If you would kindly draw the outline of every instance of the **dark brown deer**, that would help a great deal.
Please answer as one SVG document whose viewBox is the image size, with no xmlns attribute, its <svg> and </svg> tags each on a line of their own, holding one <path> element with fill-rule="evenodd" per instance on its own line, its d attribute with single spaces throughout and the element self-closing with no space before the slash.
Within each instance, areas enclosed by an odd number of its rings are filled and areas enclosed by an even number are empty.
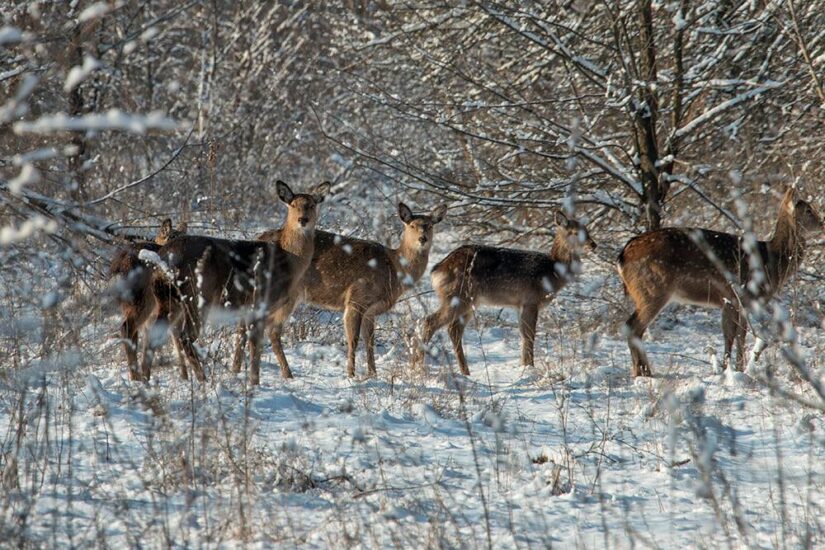
<svg viewBox="0 0 825 550">
<path fill-rule="evenodd" d="M 516 308 L 519 312 L 519 324 L 522 340 L 521 363 L 530 366 L 534 365 L 534 340 L 539 310 L 553 299 L 572 277 L 577 268 L 582 248 L 595 249 L 596 245 L 585 226 L 569 218 L 562 211 L 555 211 L 556 234 L 549 253 L 476 245 L 465 245 L 453 251 L 433 268 L 431 277 L 433 286 L 440 300 L 440 308 L 425 320 L 422 332 L 423 346 L 428 343 L 436 331 L 446 325 L 462 374 L 470 375 L 463 349 L 462 340 L 465 327 L 477 306 L 488 305 Z M 423 361 L 420 353 L 416 361 Z"/>
<path fill-rule="evenodd" d="M 635 305 L 635 310 L 626 323 L 633 376 L 651 376 L 651 369 L 641 341 L 646 330 L 665 306 L 673 301 L 721 309 L 724 344 L 724 368 L 730 361 L 734 339 L 737 345 L 736 369 L 741 371 L 744 366 L 744 345 L 747 328 L 746 309 L 754 300 L 768 301 L 797 270 L 803 258 L 807 235 L 822 228 L 822 221 L 809 203 L 797 199 L 793 189 L 789 189 L 782 199 L 773 235 L 768 241 L 754 241 L 752 247 L 740 236 L 703 229 L 687 228 L 667 228 L 645 233 L 630 240 L 618 256 L 617 267 L 625 288 Z"/>
<path fill-rule="evenodd" d="M 398 248 L 388 248 L 376 242 L 358 239 L 321 231 L 315 232 L 315 252 L 304 282 L 304 301 L 328 310 L 342 311 L 348 350 L 347 376 L 355 376 L 355 359 L 359 338 L 363 338 L 366 347 L 368 376 L 375 376 L 374 339 L 375 317 L 390 310 L 404 292 L 415 284 L 426 270 L 435 225 L 443 219 L 447 208 L 442 205 L 434 208 L 430 214 L 414 214 L 406 204 L 398 203 L 398 214 L 405 227 Z M 260 240 L 278 239 L 278 231 L 270 231 L 259 236 Z M 273 340 L 280 338 L 280 325 L 273 324 L 270 335 Z"/>
<path fill-rule="evenodd" d="M 257 385 L 260 381 L 260 341 L 266 324 L 281 326 L 290 315 L 298 299 L 302 280 L 311 260 L 314 249 L 314 234 L 320 204 L 331 185 L 326 182 L 317 187 L 312 194 L 294 194 L 286 183 L 277 181 L 278 198 L 288 206 L 287 218 L 276 241 L 272 242 L 221 239 L 201 236 L 182 236 L 172 240 L 158 251 L 159 261 L 167 264 L 156 267 L 153 276 L 155 294 L 160 304 L 158 321 L 168 323 L 179 337 L 187 361 L 198 379 L 203 381 L 204 375 L 194 343 L 200 332 L 204 310 L 208 308 L 227 309 L 237 313 L 240 324 L 250 329 L 250 384 Z M 293 377 L 279 340 L 272 343 L 284 378 Z M 182 368 L 181 376 L 187 377 L 186 369 Z"/>
<path fill-rule="evenodd" d="M 156 302 L 150 286 L 151 274 L 151 267 L 138 258 L 141 250 L 157 251 L 171 239 L 186 233 L 186 222 L 181 222 L 177 229 L 173 228 L 171 219 L 167 218 L 163 221 L 159 232 L 153 241 L 135 241 L 117 251 L 110 265 L 109 277 L 118 279 L 113 286 L 115 298 L 120 304 L 124 319 L 120 329 L 120 333 L 127 360 L 130 380 L 140 380 L 144 377 L 138 369 L 138 352 L 139 336 L 156 314 Z M 148 353 L 149 348 L 144 347 Z"/>
</svg>

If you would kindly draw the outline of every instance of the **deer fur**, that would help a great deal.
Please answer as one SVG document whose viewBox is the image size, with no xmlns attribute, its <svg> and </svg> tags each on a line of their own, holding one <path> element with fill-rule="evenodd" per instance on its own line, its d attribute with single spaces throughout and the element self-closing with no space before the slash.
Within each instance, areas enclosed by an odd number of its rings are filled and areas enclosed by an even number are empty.
<svg viewBox="0 0 825 550">
<path fill-rule="evenodd" d="M 554 215 L 557 230 L 549 253 L 476 245 L 464 245 L 453 251 L 433 268 L 431 277 L 433 286 L 440 300 L 440 309 L 426 318 L 422 332 L 422 342 L 425 346 L 438 330 L 446 324 L 462 375 L 470 375 L 463 349 L 462 340 L 465 327 L 478 305 L 492 305 L 514 308 L 519 311 L 519 325 L 522 338 L 521 364 L 532 366 L 534 362 L 534 339 L 539 310 L 554 298 L 576 271 L 582 246 L 592 250 L 596 247 L 585 226 L 569 218 L 559 210 Z M 417 359 L 424 360 L 421 354 Z"/>
<path fill-rule="evenodd" d="M 173 228 L 171 219 L 167 218 L 162 222 L 160 230 L 153 241 L 135 241 L 117 251 L 112 260 L 109 271 L 109 277 L 118 279 L 113 288 L 116 300 L 120 304 L 124 319 L 120 328 L 120 332 L 131 380 L 142 380 L 144 376 L 138 369 L 138 353 L 139 335 L 154 317 L 157 306 L 150 284 L 152 268 L 138 257 L 141 250 L 157 251 L 170 240 L 187 232 L 187 222 L 181 222 L 177 228 Z"/>
<path fill-rule="evenodd" d="M 617 258 L 617 268 L 627 293 L 635 304 L 635 310 L 626 323 L 628 343 L 632 359 L 632 376 L 651 376 L 650 366 L 641 342 L 647 328 L 671 301 L 722 309 L 722 329 L 725 347 L 723 369 L 730 361 L 734 339 L 737 347 L 736 369 L 741 371 L 744 366 L 744 345 L 747 328 L 746 308 L 755 301 L 767 301 L 777 293 L 798 269 L 805 251 L 807 234 L 822 229 L 822 221 L 809 203 L 797 199 L 794 189 L 789 189 L 782 199 L 773 235 L 768 241 L 755 241 L 755 246 L 748 247 L 743 237 L 704 229 L 688 228 L 667 228 L 645 233 L 630 240 Z"/>
<path fill-rule="evenodd" d="M 176 281 L 169 281 L 164 269 L 155 269 L 153 276 L 155 294 L 160 304 L 158 321 L 168 323 L 179 338 L 188 363 L 198 379 L 203 381 L 204 375 L 194 343 L 200 333 L 203 311 L 209 308 L 239 311 L 240 324 L 250 329 L 250 384 L 257 385 L 260 381 L 260 341 L 266 324 L 282 325 L 288 318 L 297 302 L 302 279 L 309 265 L 314 249 L 314 234 L 319 205 L 331 186 L 326 182 L 317 187 L 313 194 L 294 194 L 285 182 L 277 181 L 278 198 L 288 206 L 287 217 L 277 240 L 273 242 L 222 239 L 202 236 L 182 236 L 172 240 L 158 251 L 158 255 L 175 275 Z M 272 344 L 284 378 L 293 377 L 279 339 Z M 187 379 L 186 369 L 182 368 L 181 375 Z"/>
<path fill-rule="evenodd" d="M 447 208 L 442 205 L 434 208 L 431 213 L 414 215 L 407 205 L 399 202 L 398 213 L 404 228 L 398 248 L 388 248 L 376 242 L 348 237 L 323 231 L 315 231 L 315 253 L 304 280 L 303 295 L 305 301 L 327 310 L 342 311 L 348 350 L 347 376 L 355 376 L 355 357 L 360 336 L 366 345 L 368 376 L 375 376 L 374 339 L 375 317 L 390 310 L 405 291 L 416 283 L 426 270 L 435 225 L 443 219 Z M 277 239 L 278 231 L 270 231 L 259 236 L 261 240 Z M 270 334 L 273 339 L 280 337 L 280 327 L 274 324 Z"/>
</svg>

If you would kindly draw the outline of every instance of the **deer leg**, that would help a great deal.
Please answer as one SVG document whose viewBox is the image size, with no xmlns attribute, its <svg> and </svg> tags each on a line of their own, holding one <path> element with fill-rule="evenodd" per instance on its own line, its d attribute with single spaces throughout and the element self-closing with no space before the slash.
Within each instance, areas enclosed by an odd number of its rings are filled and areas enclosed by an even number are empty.
<svg viewBox="0 0 825 550">
<path fill-rule="evenodd" d="M 642 344 L 642 339 L 647 328 L 666 305 L 668 301 L 665 297 L 658 300 L 652 300 L 640 306 L 638 304 L 636 309 L 626 323 L 628 335 L 628 345 L 631 353 L 632 363 L 632 377 L 645 376 L 652 376 L 650 366 Z"/>
<path fill-rule="evenodd" d="M 282 335 L 283 325 L 280 323 L 274 323 L 269 332 L 270 341 L 274 353 L 280 366 L 282 378 L 287 379 L 293 378 L 293 376 L 283 349 L 282 342 Z"/>
<path fill-rule="evenodd" d="M 261 348 L 264 329 L 263 324 L 263 320 L 256 320 L 248 326 L 248 342 L 250 354 L 250 369 L 249 384 L 256 386 L 260 385 L 260 374 L 261 356 L 262 352 Z"/>
<path fill-rule="evenodd" d="M 146 382 L 150 380 L 151 369 L 154 357 L 154 345 L 151 341 L 153 336 L 157 335 L 162 330 L 168 330 L 172 329 L 172 337 L 176 343 L 180 343 L 178 321 L 171 323 L 170 320 L 172 316 L 172 305 L 167 301 L 159 301 L 157 311 L 154 322 L 144 336 L 143 353 L 143 358 L 141 364 L 141 368 L 140 379 Z M 187 376 L 186 364 L 184 360 L 180 360 L 181 374 L 185 380 Z M 182 348 L 182 344 L 180 344 L 179 350 Z"/>
<path fill-rule="evenodd" d="M 464 300 L 460 300 L 458 296 L 443 296 L 441 300 L 441 304 L 438 310 L 426 318 L 421 333 L 421 348 L 417 354 L 416 363 L 420 361 L 423 365 L 424 348 L 438 330 L 444 326 L 459 322 L 462 326 L 460 332 L 463 336 L 463 327 L 466 323 L 466 316 L 470 309 L 470 304 Z M 461 341 L 459 336 L 459 346 L 458 348 L 453 340 L 453 346 L 457 356 L 460 350 L 462 360 L 459 360 L 459 365 L 463 359 L 462 374 L 469 374 L 464 358 L 463 349 L 460 345 Z"/>
<path fill-rule="evenodd" d="M 244 348 L 247 342 L 247 328 L 244 324 L 240 324 L 236 333 L 235 349 L 234 349 L 232 365 L 232 372 L 236 373 L 240 372 L 243 365 Z"/>
<path fill-rule="evenodd" d="M 123 338 L 131 380 L 144 381 L 149 381 L 149 370 L 142 367 L 139 371 L 138 361 L 139 336 L 141 329 L 148 326 L 156 308 L 156 301 L 151 289 L 144 287 L 134 289 L 135 294 L 133 302 L 123 307 L 124 321 L 121 327 L 121 334 Z M 147 356 L 147 343 L 149 339 L 144 334 L 143 351 L 144 360 Z"/>
<path fill-rule="evenodd" d="M 348 355 L 347 376 L 351 377 L 355 377 L 355 359 L 363 315 L 361 308 L 349 302 L 345 307 L 343 319 L 348 349 Z"/>
<path fill-rule="evenodd" d="M 724 355 L 723 368 L 727 368 L 732 356 L 734 342 L 736 342 L 736 350 L 737 354 L 735 367 L 738 372 L 744 370 L 744 342 L 746 334 L 746 320 L 739 307 L 731 302 L 726 302 L 722 309 L 722 327 L 724 339 Z"/>
<path fill-rule="evenodd" d="M 194 321 L 187 315 L 183 320 L 179 338 L 190 367 L 198 381 L 205 382 L 205 376 L 198 353 L 195 347 L 195 343 L 198 333 Z M 184 379 L 188 379 L 185 373 L 186 369 L 183 367 L 181 374 Z"/>
<path fill-rule="evenodd" d="M 282 342 L 282 337 L 283 327 L 285 323 L 289 318 L 297 303 L 297 299 L 291 299 L 276 309 L 268 318 L 268 325 L 270 326 L 269 335 L 270 340 L 273 351 L 279 364 L 282 378 L 287 379 L 292 379 L 293 375 L 284 352 Z"/>
<path fill-rule="evenodd" d="M 534 343 L 538 314 L 538 304 L 526 304 L 522 306 L 520 314 L 520 329 L 522 340 L 521 365 L 534 366 Z"/>
<path fill-rule="evenodd" d="M 724 343 L 724 351 L 722 369 L 727 370 L 732 353 L 733 342 L 736 336 L 737 326 L 735 318 L 739 315 L 737 309 L 732 303 L 726 301 L 722 308 L 722 328 Z"/>
<path fill-rule="evenodd" d="M 374 335 L 375 331 L 375 314 L 364 314 L 361 325 L 362 336 L 366 350 L 368 371 L 368 377 L 375 377 L 377 373 L 375 365 L 375 355 L 374 351 L 375 343 Z"/>
<path fill-rule="evenodd" d="M 747 321 L 744 316 L 740 312 L 739 321 L 739 325 L 736 337 L 737 361 L 737 371 L 744 371 L 746 360 L 745 347 L 745 343 L 747 331 Z"/>
<path fill-rule="evenodd" d="M 133 319 L 127 315 L 120 328 L 120 334 L 123 341 L 123 346 L 126 356 L 130 380 L 137 381 L 141 380 L 142 376 L 138 368 L 138 358 L 137 354 L 138 338 L 138 329 Z"/>
<path fill-rule="evenodd" d="M 466 324 L 463 320 L 459 318 L 451 322 L 448 327 L 448 332 L 461 373 L 466 376 L 470 375 L 462 344 L 462 339 Z"/>
<path fill-rule="evenodd" d="M 178 363 L 179 369 L 182 364 L 185 368 L 185 357 L 180 340 L 176 335 L 172 335 L 173 346 L 175 349 L 176 355 L 178 359 Z"/>
<path fill-rule="evenodd" d="M 432 338 L 434 334 L 444 326 L 454 321 L 457 316 L 456 308 L 453 308 L 448 305 L 442 304 L 436 312 L 428 316 L 425 320 L 421 335 L 422 344 L 427 344 Z"/>
</svg>

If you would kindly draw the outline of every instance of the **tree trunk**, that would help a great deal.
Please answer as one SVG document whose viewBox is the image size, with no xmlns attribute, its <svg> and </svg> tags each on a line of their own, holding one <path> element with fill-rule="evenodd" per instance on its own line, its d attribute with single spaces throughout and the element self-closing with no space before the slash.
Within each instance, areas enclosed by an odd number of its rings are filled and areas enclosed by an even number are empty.
<svg viewBox="0 0 825 550">
<path fill-rule="evenodd" d="M 70 189 L 73 200 L 80 202 L 86 200 L 85 191 L 85 177 L 83 166 L 87 148 L 84 131 L 74 131 L 69 141 L 75 150 L 68 158 L 68 164 L 69 174 L 72 180 Z M 72 30 L 68 57 L 70 67 L 83 65 L 83 44 L 81 24 L 77 24 Z M 83 85 L 77 85 L 69 92 L 68 101 L 68 107 L 69 115 L 73 117 L 82 116 L 84 112 L 84 101 L 81 89 Z"/>
<path fill-rule="evenodd" d="M 661 210 L 665 197 L 666 191 L 660 184 L 659 171 L 657 165 L 659 158 L 658 143 L 656 135 L 656 124 L 658 109 L 658 103 L 655 86 L 657 78 L 656 69 L 656 54 L 653 34 L 651 0 L 638 0 L 639 22 L 640 79 L 645 83 L 639 91 L 639 101 L 634 114 L 635 122 L 636 144 L 639 160 L 640 177 L 643 187 L 643 200 L 646 216 L 646 226 L 648 230 L 658 229 L 661 225 Z"/>
</svg>

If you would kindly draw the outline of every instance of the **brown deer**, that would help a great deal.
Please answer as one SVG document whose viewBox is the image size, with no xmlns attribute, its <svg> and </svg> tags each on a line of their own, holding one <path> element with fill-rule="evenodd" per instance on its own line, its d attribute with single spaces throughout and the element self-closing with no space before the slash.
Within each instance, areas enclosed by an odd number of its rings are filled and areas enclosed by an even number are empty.
<svg viewBox="0 0 825 550">
<path fill-rule="evenodd" d="M 597 247 L 584 225 L 567 217 L 562 211 L 555 211 L 556 234 L 549 253 L 476 245 L 464 245 L 453 251 L 433 268 L 431 277 L 433 286 L 440 300 L 440 309 L 426 318 L 422 332 L 422 341 L 425 346 L 437 331 L 446 324 L 462 375 L 470 375 L 462 344 L 464 328 L 478 305 L 491 305 L 515 308 L 519 310 L 519 324 L 522 341 L 521 362 L 531 367 L 534 363 L 534 341 L 539 309 L 549 303 L 566 284 L 578 268 L 581 248 L 592 250 Z M 416 361 L 423 361 L 423 356 L 419 354 Z"/>
<path fill-rule="evenodd" d="M 110 265 L 109 277 L 119 279 L 113 286 L 115 298 L 120 304 L 124 319 L 120 329 L 120 333 L 127 360 L 130 380 L 141 380 L 143 376 L 138 369 L 138 337 L 156 313 L 156 302 L 150 286 L 151 274 L 151 267 L 138 258 L 140 251 L 146 249 L 156 252 L 171 239 L 186 233 L 187 227 L 186 222 L 181 222 L 177 229 L 173 228 L 171 219 L 167 218 L 163 221 L 159 232 L 153 241 L 135 241 L 117 251 Z"/>
<path fill-rule="evenodd" d="M 260 341 L 266 324 L 281 326 L 290 315 L 299 297 L 300 285 L 314 252 L 314 235 L 319 207 L 331 185 L 327 182 L 322 183 L 310 194 L 294 194 L 286 183 L 277 181 L 278 198 L 288 206 L 287 218 L 276 241 L 270 242 L 222 239 L 202 236 L 181 236 L 170 241 L 158 251 L 160 262 L 167 264 L 155 269 L 153 276 L 155 294 L 160 304 L 158 322 L 167 322 L 179 338 L 185 355 L 197 378 L 203 381 L 204 375 L 194 343 L 200 333 L 202 311 L 207 307 L 237 311 L 242 326 L 250 328 L 250 384 L 257 385 L 260 381 Z M 279 337 L 273 344 L 284 379 L 292 377 Z M 182 367 L 181 376 L 187 378 L 186 368 Z"/>
<path fill-rule="evenodd" d="M 327 310 L 342 311 L 348 350 L 347 376 L 355 377 L 355 358 L 360 335 L 364 339 L 367 356 L 368 376 L 375 376 L 374 339 L 375 317 L 390 310 L 405 290 L 413 286 L 425 272 L 433 239 L 434 225 L 441 222 L 446 212 L 444 204 L 434 208 L 430 214 L 414 214 L 403 202 L 398 204 L 398 214 L 405 227 L 398 248 L 392 249 L 375 242 L 319 231 L 315 232 L 315 251 L 311 265 L 305 277 L 303 294 L 305 301 Z M 258 237 L 263 240 L 277 239 L 278 231 L 268 231 Z M 273 341 L 280 337 L 280 325 L 274 324 L 270 334 Z"/>
<path fill-rule="evenodd" d="M 822 228 L 822 222 L 812 206 L 803 200 L 797 200 L 793 189 L 789 189 L 783 197 L 772 238 L 766 241 L 754 241 L 750 247 L 744 237 L 705 229 L 685 228 L 667 228 L 645 233 L 630 240 L 617 258 L 617 268 L 625 288 L 635 305 L 635 310 L 626 323 L 633 376 L 651 376 L 650 366 L 641 342 L 645 331 L 665 306 L 673 301 L 721 309 L 724 344 L 724 369 L 730 360 L 734 339 L 737 345 L 737 371 L 744 368 L 744 344 L 747 327 L 745 310 L 752 302 L 769 300 L 799 268 L 806 246 L 806 235 Z"/>
</svg>

